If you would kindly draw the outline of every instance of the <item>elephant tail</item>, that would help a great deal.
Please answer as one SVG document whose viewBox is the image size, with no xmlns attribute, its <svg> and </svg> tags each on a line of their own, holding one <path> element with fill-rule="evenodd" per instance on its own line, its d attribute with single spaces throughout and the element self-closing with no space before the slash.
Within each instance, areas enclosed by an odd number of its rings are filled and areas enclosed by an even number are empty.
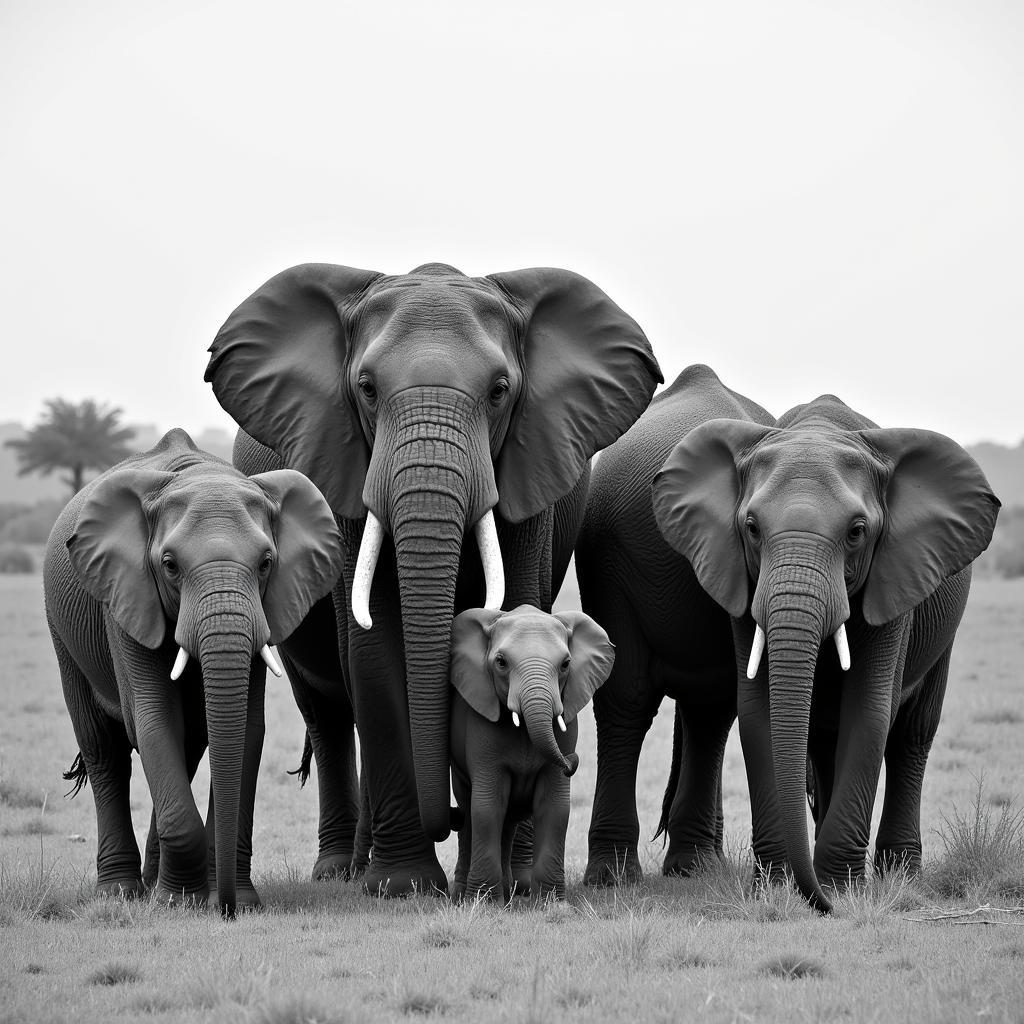
<svg viewBox="0 0 1024 1024">
<path fill-rule="evenodd" d="M 674 719 L 672 753 L 669 774 L 662 804 L 662 811 L 657 830 L 651 840 L 653 842 L 661 836 L 664 847 L 667 837 L 667 832 L 670 814 L 680 776 L 682 751 L 682 720 L 677 707 Z"/>
<path fill-rule="evenodd" d="M 88 782 L 88 771 L 83 757 L 80 750 L 68 770 L 63 773 L 63 780 L 75 783 L 72 787 L 64 796 L 74 798 Z"/>
<path fill-rule="evenodd" d="M 305 733 L 302 757 L 299 767 L 294 770 L 289 770 L 286 774 L 299 776 L 300 788 L 303 788 L 308 780 L 310 773 L 313 754 L 313 750 L 311 738 L 308 729 Z"/>
</svg>

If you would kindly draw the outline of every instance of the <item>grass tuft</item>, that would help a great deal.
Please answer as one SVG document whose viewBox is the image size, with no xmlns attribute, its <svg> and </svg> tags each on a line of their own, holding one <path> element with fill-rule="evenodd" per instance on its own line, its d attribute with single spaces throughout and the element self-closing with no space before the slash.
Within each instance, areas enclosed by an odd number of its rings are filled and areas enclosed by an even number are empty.
<svg viewBox="0 0 1024 1024">
<path fill-rule="evenodd" d="M 26 786 L 18 782 L 6 778 L 0 780 L 0 803 L 7 807 L 17 809 L 40 809 L 45 803 L 47 794 L 40 789 Z"/>
<path fill-rule="evenodd" d="M 398 996 L 397 1005 L 400 1012 L 409 1015 L 417 1014 L 422 1015 L 445 1014 L 452 1006 L 441 992 L 436 990 L 412 988 L 407 988 Z"/>
<path fill-rule="evenodd" d="M 944 847 L 943 856 L 929 873 L 928 880 L 937 893 L 946 898 L 1018 898 L 1024 894 L 1024 810 L 1017 809 L 1014 802 L 994 806 L 985 799 L 983 777 L 979 777 L 972 804 L 964 814 L 955 805 L 949 815 L 942 814 L 943 825 L 936 831 Z"/>
<path fill-rule="evenodd" d="M 752 857 L 748 854 L 742 863 L 730 858 L 711 863 L 707 868 L 692 879 L 702 914 L 710 918 L 741 920 L 763 923 L 786 921 L 811 916 L 812 912 L 806 902 L 797 890 L 789 872 L 779 880 L 770 879 L 765 873 L 755 870 Z"/>
<path fill-rule="evenodd" d="M 141 980 L 142 974 L 137 966 L 119 962 L 112 962 L 100 967 L 86 978 L 88 984 L 111 986 L 128 983 L 133 983 Z"/>
<path fill-rule="evenodd" d="M 759 972 L 779 977 L 788 980 L 793 980 L 807 977 L 814 978 L 824 977 L 827 973 L 824 964 L 810 956 L 793 954 L 782 954 L 765 960 L 759 967 Z"/>
<path fill-rule="evenodd" d="M 250 1009 L 245 1018 L 248 1024 L 342 1024 L 350 1018 L 326 1007 L 320 1002 L 302 993 L 280 996 Z"/>
<path fill-rule="evenodd" d="M 1007 708 L 996 708 L 973 715 L 972 722 L 979 724 L 992 724 L 996 725 L 1007 724 L 1018 724 L 1024 721 L 1024 716 L 1015 709 Z"/>
<path fill-rule="evenodd" d="M 830 892 L 834 915 L 838 918 L 849 920 L 854 927 L 881 926 L 894 915 L 918 909 L 922 903 L 921 894 L 915 879 L 902 869 L 893 869 L 882 875 L 872 875 L 857 883 Z"/>
<path fill-rule="evenodd" d="M 436 909 L 430 914 L 422 932 L 422 940 L 428 946 L 441 949 L 456 946 L 467 945 L 488 908 L 488 901 L 481 897 L 474 899 L 457 902 L 447 899 L 437 901 Z"/>
</svg>

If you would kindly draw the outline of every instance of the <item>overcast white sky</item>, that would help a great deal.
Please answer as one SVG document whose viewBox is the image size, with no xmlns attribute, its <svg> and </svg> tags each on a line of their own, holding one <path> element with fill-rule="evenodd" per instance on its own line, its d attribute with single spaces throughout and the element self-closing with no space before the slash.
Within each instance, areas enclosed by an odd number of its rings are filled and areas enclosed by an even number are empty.
<svg viewBox="0 0 1024 1024">
<path fill-rule="evenodd" d="M 164 5 L 108 0 L 3 0 L 0 12 L 0 307 L 3 311 L 0 419 L 33 422 L 45 397 L 95 397 L 123 407 L 128 421 L 199 429 L 230 424 L 202 380 L 208 344 L 231 309 L 265 279 L 293 263 L 323 260 L 395 273 L 438 259 L 475 274 L 539 265 L 568 266 L 598 283 L 645 327 L 669 381 L 690 362 L 708 362 L 730 384 L 776 413 L 830 390 L 884 425 L 926 425 L 968 443 L 986 438 L 1014 444 L 1024 436 L 1024 3 L 975 0 L 956 2 L 586 2 L 179 2 Z"/>
</svg>

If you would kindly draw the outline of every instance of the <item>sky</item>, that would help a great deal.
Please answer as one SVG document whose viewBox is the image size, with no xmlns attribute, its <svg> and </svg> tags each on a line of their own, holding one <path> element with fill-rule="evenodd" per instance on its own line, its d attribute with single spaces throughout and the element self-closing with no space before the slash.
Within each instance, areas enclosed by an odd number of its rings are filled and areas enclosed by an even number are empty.
<svg viewBox="0 0 1024 1024">
<path fill-rule="evenodd" d="M 3 311 L 0 421 L 35 422 L 47 397 L 96 398 L 122 408 L 126 422 L 185 428 L 232 427 L 203 380 L 208 345 L 232 309 L 266 279 L 296 262 L 332 262 L 395 274 L 437 260 L 475 275 L 532 266 L 565 266 L 594 280 L 643 326 L 669 380 L 698 361 L 777 415 L 822 393 L 833 392 L 883 426 L 927 426 L 967 444 L 987 439 L 1015 445 L 1024 435 L 1024 6 L 1011 0 L 812 2 L 458 2 L 139 2 L 3 0 L 0 19 L 0 307 Z"/>
</svg>

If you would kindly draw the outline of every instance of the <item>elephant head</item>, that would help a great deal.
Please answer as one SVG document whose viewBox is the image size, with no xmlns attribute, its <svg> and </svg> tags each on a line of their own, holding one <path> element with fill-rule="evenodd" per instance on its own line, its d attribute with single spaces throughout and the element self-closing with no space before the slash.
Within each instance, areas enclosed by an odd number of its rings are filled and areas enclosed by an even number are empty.
<svg viewBox="0 0 1024 1024">
<path fill-rule="evenodd" d="M 221 907 L 230 915 L 235 907 L 235 866 L 240 781 L 250 669 L 259 653 L 278 676 L 282 673 L 268 647 L 288 637 L 315 602 L 329 592 L 341 569 L 340 544 L 334 519 L 323 497 L 305 476 L 288 469 L 247 478 L 226 464 L 199 451 L 183 431 L 171 431 L 153 451 L 101 477 L 82 506 L 74 535 L 68 541 L 70 561 L 89 595 L 106 605 L 115 622 L 136 642 L 153 651 L 164 646 L 169 629 L 179 650 L 166 685 L 181 677 L 191 656 L 200 665 L 205 695 L 212 787 L 215 803 L 218 894 Z M 136 719 L 145 717 L 146 693 L 135 693 Z"/>
<path fill-rule="evenodd" d="M 974 460 L 951 439 L 925 429 L 879 429 L 832 396 L 824 396 L 783 416 L 777 429 L 728 420 L 712 420 L 693 430 L 673 450 L 653 484 L 655 515 L 666 540 L 689 560 L 701 585 L 735 619 L 751 613 L 756 626 L 747 677 L 754 680 L 767 642 L 772 759 L 790 865 L 804 896 L 823 909 L 829 908 L 810 861 L 804 804 L 808 729 L 815 671 L 824 642 L 834 640 L 841 669 L 849 669 L 851 656 L 845 628 L 852 607 L 866 627 L 880 627 L 903 616 L 929 597 L 945 578 L 966 567 L 989 544 L 999 504 Z M 888 730 L 892 681 L 875 687 L 857 714 L 874 717 Z"/>
<path fill-rule="evenodd" d="M 606 680 L 614 664 L 614 649 L 605 631 L 584 612 L 546 613 L 526 604 L 508 612 L 475 608 L 457 615 L 453 623 L 451 683 L 476 712 L 493 723 L 499 720 L 502 705 L 508 708 L 517 727 L 521 715 L 533 744 L 546 760 L 571 777 L 579 762 L 574 752 L 567 757 L 558 746 L 554 731 L 556 722 L 563 732 Z"/>
<path fill-rule="evenodd" d="M 369 590 L 383 531 L 395 545 L 405 653 L 413 762 L 422 821 L 428 837 L 438 841 L 448 835 L 448 663 L 456 581 L 464 532 L 476 529 L 487 563 L 487 606 L 501 607 L 504 579 L 491 509 L 513 524 L 538 515 L 571 490 L 593 453 L 616 439 L 646 407 L 661 375 L 649 345 L 638 325 L 592 282 L 566 271 L 540 268 L 471 279 L 447 265 L 429 264 L 399 277 L 331 265 L 299 265 L 271 279 L 237 308 L 215 338 L 206 375 L 219 401 L 244 429 L 318 484 L 338 517 L 366 521 L 351 600 L 354 619 L 369 629 Z"/>
</svg>

